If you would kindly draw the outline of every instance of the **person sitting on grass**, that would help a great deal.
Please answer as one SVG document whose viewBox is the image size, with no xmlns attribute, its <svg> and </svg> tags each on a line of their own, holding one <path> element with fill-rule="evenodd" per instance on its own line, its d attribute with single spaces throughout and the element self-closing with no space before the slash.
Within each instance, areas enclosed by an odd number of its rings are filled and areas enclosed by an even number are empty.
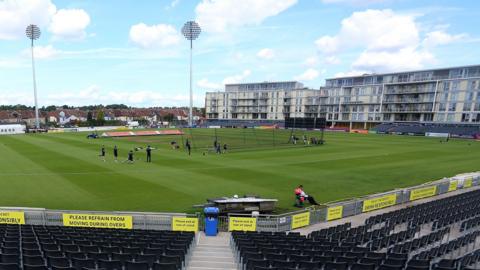
<svg viewBox="0 0 480 270">
<path fill-rule="evenodd" d="M 126 161 L 123 161 L 128 163 L 130 164 L 133 164 L 134 162 L 134 153 L 131 149 L 128 153 L 128 156 Z"/>
<path fill-rule="evenodd" d="M 296 200 L 295 206 L 298 207 L 303 207 L 304 205 L 304 201 L 307 200 L 312 205 L 319 205 L 315 200 L 313 196 L 310 196 L 305 193 L 303 189 L 303 185 L 299 185 L 294 191 L 295 192 Z"/>
</svg>

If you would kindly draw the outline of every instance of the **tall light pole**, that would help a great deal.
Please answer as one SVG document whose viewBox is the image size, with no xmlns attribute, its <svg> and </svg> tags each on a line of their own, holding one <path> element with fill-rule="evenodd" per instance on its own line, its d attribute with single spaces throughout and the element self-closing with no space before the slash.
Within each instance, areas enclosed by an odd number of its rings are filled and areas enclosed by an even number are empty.
<svg viewBox="0 0 480 270">
<path fill-rule="evenodd" d="M 185 37 L 186 39 L 190 41 L 190 98 L 189 115 L 189 119 L 188 123 L 190 127 L 193 125 L 193 115 L 192 111 L 193 103 L 192 80 L 192 58 L 193 44 L 193 40 L 197 39 L 201 32 L 201 29 L 199 25 L 194 21 L 187 21 L 182 28 L 182 33 Z"/>
<path fill-rule="evenodd" d="M 36 130 L 40 128 L 39 116 L 38 107 L 37 92 L 35 72 L 34 50 L 34 40 L 36 40 L 40 37 L 41 33 L 41 32 L 38 26 L 32 24 L 26 27 L 26 35 L 31 41 L 31 54 L 32 64 L 33 84 L 34 92 L 35 114 L 35 122 Z"/>
</svg>

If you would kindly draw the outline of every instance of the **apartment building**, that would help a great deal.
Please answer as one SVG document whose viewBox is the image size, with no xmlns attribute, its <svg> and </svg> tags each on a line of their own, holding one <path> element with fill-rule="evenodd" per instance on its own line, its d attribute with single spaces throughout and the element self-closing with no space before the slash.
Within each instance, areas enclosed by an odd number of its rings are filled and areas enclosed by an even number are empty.
<svg viewBox="0 0 480 270">
<path fill-rule="evenodd" d="M 325 93 L 327 99 L 325 103 L 327 121 L 333 124 L 345 126 L 366 128 L 381 122 L 424 122 L 447 123 L 480 123 L 480 66 L 466 66 L 460 67 L 393 73 L 375 74 L 327 79 L 326 85 L 320 89 Z"/>
<path fill-rule="evenodd" d="M 288 117 L 305 117 L 309 114 L 306 109 L 309 104 L 314 104 L 318 98 L 320 91 L 306 88 L 301 83 L 294 81 L 289 81 L 285 82 L 270 82 L 239 84 L 226 84 L 224 92 L 207 92 L 205 102 L 207 119 L 212 119 L 221 120 L 225 119 L 246 120 L 283 120 Z"/>
<path fill-rule="evenodd" d="M 422 122 L 445 123 L 480 124 L 480 65 L 404 72 L 377 74 L 367 74 L 359 76 L 342 77 L 327 79 L 325 85 L 318 90 L 305 88 L 301 83 L 293 81 L 287 82 L 274 82 L 239 84 L 226 85 L 224 92 L 209 92 L 206 96 L 206 109 L 207 119 L 283 120 L 288 117 L 325 118 L 331 126 L 347 126 L 351 128 L 368 128 L 382 122 Z"/>
</svg>

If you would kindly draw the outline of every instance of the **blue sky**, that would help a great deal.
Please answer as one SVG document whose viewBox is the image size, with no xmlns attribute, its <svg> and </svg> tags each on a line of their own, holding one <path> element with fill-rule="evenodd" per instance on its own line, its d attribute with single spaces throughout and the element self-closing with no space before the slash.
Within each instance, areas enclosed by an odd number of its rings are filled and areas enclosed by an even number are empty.
<svg viewBox="0 0 480 270">
<path fill-rule="evenodd" d="M 77 105 L 122 103 L 134 106 L 180 106 L 188 104 L 188 68 L 189 44 L 180 34 L 182 25 L 189 20 L 197 20 L 203 31 L 194 45 L 194 104 L 203 107 L 205 91 L 222 90 L 225 83 L 285 80 L 299 80 L 309 87 L 320 88 L 326 78 L 344 75 L 410 70 L 426 68 L 480 64 L 480 33 L 478 15 L 480 1 L 417 0 L 157 0 L 0 0 L 0 104 L 33 104 L 31 69 L 29 54 L 29 43 L 24 34 L 25 26 L 31 23 L 39 24 L 43 34 L 36 44 L 39 105 L 62 104 Z"/>
</svg>

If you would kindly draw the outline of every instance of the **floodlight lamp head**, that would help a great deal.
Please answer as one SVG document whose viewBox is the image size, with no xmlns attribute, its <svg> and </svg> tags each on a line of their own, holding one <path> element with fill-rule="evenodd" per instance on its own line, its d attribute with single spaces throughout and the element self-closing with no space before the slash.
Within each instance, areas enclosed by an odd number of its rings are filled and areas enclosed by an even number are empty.
<svg viewBox="0 0 480 270">
<path fill-rule="evenodd" d="M 26 36 L 33 41 L 33 40 L 37 40 L 40 37 L 41 33 L 41 32 L 38 26 L 36 25 L 30 24 L 32 25 L 27 26 L 26 31 Z"/>
<path fill-rule="evenodd" d="M 188 41 L 189 40 L 193 40 L 197 39 L 201 32 L 201 29 L 199 25 L 194 21 L 187 21 L 182 28 L 182 33 Z"/>
</svg>

